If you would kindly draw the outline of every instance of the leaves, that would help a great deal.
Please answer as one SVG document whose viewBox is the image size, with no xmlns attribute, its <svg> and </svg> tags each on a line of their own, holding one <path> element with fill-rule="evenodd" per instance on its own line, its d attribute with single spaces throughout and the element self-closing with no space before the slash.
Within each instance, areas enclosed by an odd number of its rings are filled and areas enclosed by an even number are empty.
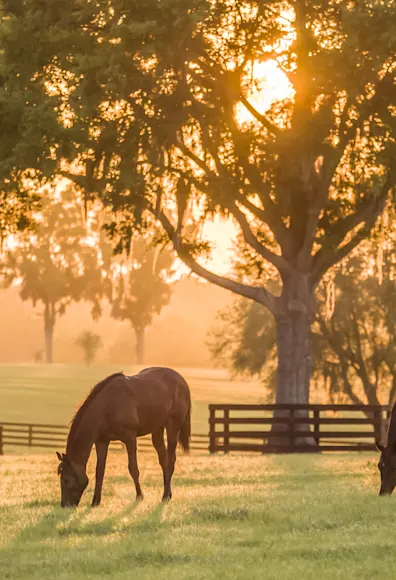
<svg viewBox="0 0 396 580">
<path fill-rule="evenodd" d="M 11 284 L 14 280 L 20 282 L 20 294 L 22 299 L 31 301 L 34 306 L 38 303 L 51 307 L 56 318 L 63 315 L 71 302 L 83 299 L 92 301 L 97 314 L 100 301 L 107 289 L 107 281 L 98 250 L 102 250 L 101 255 L 106 254 L 106 243 L 103 239 L 99 248 L 95 239 L 94 220 L 91 220 L 91 230 L 84 224 L 82 203 L 75 191 L 66 189 L 61 193 L 47 191 L 46 196 L 42 198 L 42 212 L 35 215 L 34 232 L 21 234 L 14 249 L 8 252 L 7 260 L 4 265 L 6 284 Z"/>
<path fill-rule="evenodd" d="M 113 264 L 117 271 L 115 273 L 114 292 L 112 304 L 112 316 L 121 320 L 129 320 L 136 332 L 144 331 L 151 323 L 154 316 L 159 315 L 163 307 L 168 304 L 171 296 L 171 290 L 168 280 L 171 275 L 174 258 L 169 249 L 153 244 L 154 240 L 150 238 L 139 237 L 134 240 L 129 254 L 130 260 L 122 260 Z"/>
</svg>

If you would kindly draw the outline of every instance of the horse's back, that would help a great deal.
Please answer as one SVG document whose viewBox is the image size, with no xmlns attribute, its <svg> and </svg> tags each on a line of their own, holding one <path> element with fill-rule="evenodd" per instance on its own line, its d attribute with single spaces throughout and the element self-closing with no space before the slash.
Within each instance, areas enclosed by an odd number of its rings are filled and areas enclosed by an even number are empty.
<svg viewBox="0 0 396 580">
<path fill-rule="evenodd" d="M 137 375 L 125 376 L 123 383 L 124 389 L 123 395 L 119 397 L 118 416 L 123 415 L 128 423 L 137 422 L 138 436 L 150 433 L 166 425 L 171 418 L 177 423 L 182 424 L 191 404 L 189 388 L 186 381 L 177 371 L 164 367 L 151 367 L 140 371 Z M 116 383 L 121 386 L 120 382 Z"/>
</svg>

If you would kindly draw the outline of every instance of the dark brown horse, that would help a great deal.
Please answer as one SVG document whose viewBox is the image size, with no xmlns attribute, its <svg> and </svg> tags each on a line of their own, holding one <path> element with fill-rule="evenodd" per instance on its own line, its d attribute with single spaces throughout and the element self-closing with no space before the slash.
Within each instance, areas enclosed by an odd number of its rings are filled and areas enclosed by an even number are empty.
<svg viewBox="0 0 396 580">
<path fill-rule="evenodd" d="M 126 445 L 128 456 L 128 467 L 135 484 L 137 498 L 143 498 L 139 480 L 139 472 L 137 464 L 137 437 L 150 434 L 163 471 L 164 487 L 163 501 L 172 498 L 171 483 L 176 457 L 176 448 L 179 441 L 185 451 L 189 450 L 191 407 L 189 387 L 183 377 L 175 371 L 167 368 L 153 367 L 144 370 L 133 376 L 126 376 L 122 373 L 117 373 L 106 378 L 95 386 L 77 412 L 71 425 L 65 454 L 57 453 L 60 463 L 58 470 L 61 486 L 61 506 L 77 506 L 88 483 L 86 468 L 93 444 L 96 448 L 97 457 L 95 490 L 92 505 L 100 505 L 101 494 L 108 448 L 110 441 L 119 440 Z M 164 428 L 167 433 L 167 448 L 164 441 Z"/>
<path fill-rule="evenodd" d="M 384 446 L 377 442 L 376 444 L 378 449 L 381 453 L 378 465 L 379 471 L 380 471 L 381 483 L 379 495 L 391 495 L 396 485 L 396 401 L 392 408 L 391 416 L 388 430 L 386 446 Z"/>
</svg>

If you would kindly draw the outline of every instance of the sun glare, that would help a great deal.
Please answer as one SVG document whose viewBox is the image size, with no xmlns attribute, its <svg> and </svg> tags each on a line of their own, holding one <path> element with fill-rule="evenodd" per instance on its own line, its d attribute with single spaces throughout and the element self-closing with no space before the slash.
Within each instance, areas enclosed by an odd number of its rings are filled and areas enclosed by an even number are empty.
<svg viewBox="0 0 396 580">
<path fill-rule="evenodd" d="M 252 84 L 254 87 L 246 96 L 251 104 L 260 114 L 264 114 L 271 106 L 274 102 L 293 97 L 294 91 L 292 86 L 285 73 L 279 67 L 275 60 L 268 60 L 266 61 L 253 63 L 249 72 L 253 80 Z M 256 120 L 241 102 L 236 105 L 236 117 L 241 124 L 254 122 Z"/>
<path fill-rule="evenodd" d="M 293 88 L 285 73 L 279 67 L 274 59 L 261 62 L 255 62 L 250 72 L 253 79 L 254 88 L 246 95 L 250 103 L 260 114 L 264 114 L 271 106 L 276 101 L 293 98 L 294 94 Z M 234 254 L 232 246 L 239 230 L 232 220 L 217 217 L 212 221 L 206 222 L 202 232 L 202 239 L 213 241 L 213 249 L 209 258 L 199 260 L 205 267 L 221 275 L 225 275 L 231 270 Z M 254 123 L 255 119 L 242 103 L 237 103 L 235 111 L 236 117 L 240 125 Z M 185 273 L 187 269 L 183 264 L 178 271 Z"/>
</svg>

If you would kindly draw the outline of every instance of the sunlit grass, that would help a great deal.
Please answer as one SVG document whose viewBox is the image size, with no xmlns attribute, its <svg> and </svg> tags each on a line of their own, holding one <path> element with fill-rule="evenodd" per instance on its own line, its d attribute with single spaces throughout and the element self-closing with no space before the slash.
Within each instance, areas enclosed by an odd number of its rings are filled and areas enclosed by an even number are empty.
<svg viewBox="0 0 396 580">
<path fill-rule="evenodd" d="M 0 577 L 9 579 L 70 578 L 112 578 L 167 579 L 172 577 L 186 579 L 291 578 L 295 579 L 374 578 L 387 574 L 393 569 L 395 560 L 392 530 L 393 499 L 379 498 L 376 459 L 372 454 L 351 454 L 303 456 L 179 456 L 174 481 L 174 499 L 167 505 L 161 505 L 161 475 L 155 454 L 146 454 L 140 458 L 141 477 L 145 500 L 136 504 L 124 453 L 114 451 L 110 456 L 104 486 L 103 505 L 97 509 L 90 509 L 94 463 L 89 463 L 90 485 L 78 510 L 63 510 L 58 507 L 59 495 L 55 455 L 19 456 L 3 456 L 0 463 Z"/>
</svg>

